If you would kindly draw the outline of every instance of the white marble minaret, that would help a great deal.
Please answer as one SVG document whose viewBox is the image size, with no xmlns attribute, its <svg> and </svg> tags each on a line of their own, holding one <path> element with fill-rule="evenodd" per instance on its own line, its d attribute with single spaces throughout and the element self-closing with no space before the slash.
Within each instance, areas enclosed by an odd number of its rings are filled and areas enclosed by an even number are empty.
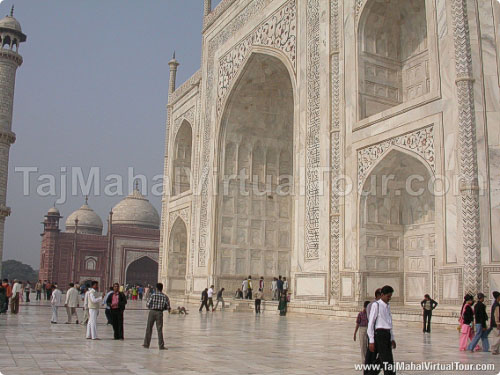
<svg viewBox="0 0 500 375">
<path fill-rule="evenodd" d="M 19 52 L 19 44 L 26 41 L 26 35 L 22 33 L 21 27 L 19 23 L 13 16 L 13 6 L 9 16 L 7 16 L 0 20 L 0 42 L 1 46 L 0 51 L 0 277 L 2 272 L 1 265 L 3 253 L 4 226 L 6 217 L 10 215 L 11 210 L 6 204 L 6 200 L 8 173 L 8 166 L 10 145 L 14 143 L 16 138 L 12 130 L 13 103 L 16 71 L 18 67 L 22 64 L 23 60 Z"/>
</svg>

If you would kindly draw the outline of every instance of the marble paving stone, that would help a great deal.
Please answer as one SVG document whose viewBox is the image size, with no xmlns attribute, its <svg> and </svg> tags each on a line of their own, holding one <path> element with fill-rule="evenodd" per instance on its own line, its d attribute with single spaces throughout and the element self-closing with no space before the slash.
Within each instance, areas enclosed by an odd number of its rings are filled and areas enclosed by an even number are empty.
<svg viewBox="0 0 500 375">
<path fill-rule="evenodd" d="M 102 341 L 85 340 L 85 327 L 78 325 L 50 324 L 50 310 L 45 303 L 22 306 L 19 316 L 0 315 L 0 341 L 4 344 L 0 356 L 0 372 L 6 375 L 71 374 L 119 374 L 150 375 L 170 373 L 181 374 L 295 374 L 356 374 L 354 364 L 360 361 L 358 343 L 352 340 L 354 320 L 330 320 L 292 315 L 285 317 L 270 314 L 259 316 L 244 312 L 233 312 L 199 313 L 193 309 L 188 316 L 164 315 L 164 334 L 168 351 L 158 351 L 155 331 L 149 351 L 142 347 L 147 310 L 130 310 L 125 313 L 125 341 L 112 341 L 112 328 L 105 325 L 104 313 L 99 314 L 99 335 Z M 399 361 L 419 363 L 425 361 L 448 363 L 457 361 L 463 363 L 493 363 L 495 371 L 480 374 L 497 374 L 500 370 L 500 359 L 488 353 L 462 353 L 458 351 L 458 332 L 448 326 L 434 325 L 432 335 L 422 335 L 419 325 L 396 323 L 395 332 L 398 348 L 395 352 L 395 359 Z M 143 307 L 140 303 L 130 302 L 129 307 L 139 308 Z M 451 375 L 458 372 L 440 372 Z"/>
</svg>

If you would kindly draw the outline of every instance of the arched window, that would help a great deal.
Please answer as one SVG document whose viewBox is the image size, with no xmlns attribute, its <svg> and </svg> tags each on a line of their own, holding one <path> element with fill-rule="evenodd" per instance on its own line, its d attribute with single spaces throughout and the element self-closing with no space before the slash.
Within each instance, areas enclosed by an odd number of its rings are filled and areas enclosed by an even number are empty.
<svg viewBox="0 0 500 375">
<path fill-rule="evenodd" d="M 425 0 L 369 0 L 361 16 L 358 30 L 359 62 L 359 80 L 360 120 L 424 95 L 430 92 L 430 78 L 429 57 Z"/>
<path fill-rule="evenodd" d="M 97 267 L 97 259 L 94 257 L 89 256 L 85 258 L 85 268 L 86 270 L 95 271 Z"/>
</svg>

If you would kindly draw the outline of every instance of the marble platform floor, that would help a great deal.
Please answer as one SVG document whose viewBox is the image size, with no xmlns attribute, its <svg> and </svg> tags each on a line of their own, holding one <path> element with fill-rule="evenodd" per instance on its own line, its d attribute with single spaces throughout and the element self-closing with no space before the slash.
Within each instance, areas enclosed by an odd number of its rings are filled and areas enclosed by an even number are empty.
<svg viewBox="0 0 500 375">
<path fill-rule="evenodd" d="M 85 340 L 85 327 L 80 325 L 50 324 L 50 307 L 45 302 L 21 306 L 20 315 L 0 315 L 0 373 L 7 375 L 68 374 L 255 374 L 358 374 L 353 365 L 360 362 L 359 345 L 352 340 L 354 324 L 352 320 L 331 320 L 292 315 L 281 318 L 270 311 L 260 317 L 248 312 L 232 312 L 200 313 L 192 307 L 188 316 L 165 315 L 164 333 L 168 351 L 158 351 L 155 331 L 150 349 L 144 349 L 142 345 L 147 313 L 140 302 L 130 302 L 125 315 L 125 341 L 112 341 L 112 328 L 106 325 L 103 310 L 99 316 L 99 341 Z M 394 354 L 397 361 L 420 363 L 424 361 L 444 363 L 454 362 L 483 364 L 490 363 L 495 365 L 495 371 L 398 372 L 400 374 L 496 374 L 500 372 L 500 356 L 494 356 L 489 353 L 462 353 L 458 351 L 458 333 L 454 328 L 436 325 L 430 335 L 424 335 L 418 325 L 396 323 L 395 332 L 398 347 Z M 65 308 L 59 308 L 59 322 L 66 322 Z"/>
</svg>

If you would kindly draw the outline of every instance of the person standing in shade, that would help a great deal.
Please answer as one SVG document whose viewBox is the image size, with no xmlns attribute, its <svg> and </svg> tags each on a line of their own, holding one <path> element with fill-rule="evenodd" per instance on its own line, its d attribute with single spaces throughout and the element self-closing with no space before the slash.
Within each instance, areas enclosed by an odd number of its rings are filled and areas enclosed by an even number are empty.
<svg viewBox="0 0 500 375">
<path fill-rule="evenodd" d="M 275 277 L 273 277 L 273 281 L 271 283 L 271 288 L 272 300 L 278 300 L 278 295 L 277 278 Z"/>
<path fill-rule="evenodd" d="M 86 289 L 88 290 L 85 290 L 83 306 L 83 318 L 81 324 L 83 325 L 87 325 L 89 320 L 89 314 L 88 303 L 90 291 L 90 288 Z"/>
<path fill-rule="evenodd" d="M 280 274 L 277 281 L 278 296 L 278 300 L 281 301 L 281 296 L 283 293 L 283 282 L 282 277 Z"/>
<path fill-rule="evenodd" d="M 88 292 L 88 296 L 87 305 L 89 313 L 89 317 L 87 326 L 86 339 L 99 340 L 98 336 L 97 327 L 97 319 L 99 311 L 99 304 L 102 302 L 103 296 L 98 296 L 98 281 L 92 281 L 91 286 Z"/>
<path fill-rule="evenodd" d="M 79 323 L 76 309 L 79 307 L 79 301 L 78 290 L 74 287 L 74 283 L 70 283 L 69 288 L 66 293 L 65 306 L 68 318 L 66 324 L 71 324 L 72 317 L 75 316 L 76 318 L 76 324 L 78 324 Z"/>
<path fill-rule="evenodd" d="M 31 285 L 29 281 L 27 281 L 24 289 L 25 293 L 26 302 L 25 300 L 25 302 L 29 303 L 30 301 Z"/>
<path fill-rule="evenodd" d="M 461 327 L 461 333 L 459 343 L 459 350 L 464 352 L 467 348 L 469 339 L 472 342 L 474 335 L 472 325 L 474 321 L 474 312 L 472 306 L 474 303 L 474 298 L 471 294 L 464 295 L 464 301 L 463 303 L 459 320 Z"/>
<path fill-rule="evenodd" d="M 106 299 L 106 303 L 109 308 L 114 334 L 114 340 L 123 340 L 124 338 L 123 322 L 124 320 L 123 318 L 125 307 L 127 303 L 127 299 L 124 293 L 120 291 L 120 286 L 117 282 L 113 285 L 113 289 L 112 293 L 108 293 L 108 297 Z"/>
<path fill-rule="evenodd" d="M 248 279 L 244 279 L 242 283 L 242 287 L 243 299 L 247 299 L 248 289 Z"/>
<path fill-rule="evenodd" d="M 363 311 L 359 312 L 356 320 L 356 325 L 353 338 L 356 342 L 356 336 L 359 331 L 359 341 L 361 353 L 362 362 L 360 363 L 365 363 L 366 354 L 368 347 L 368 335 L 367 337 L 368 318 L 366 308 L 369 305 L 370 301 L 365 301 Z"/>
<path fill-rule="evenodd" d="M 225 306 L 224 298 L 223 297 L 223 293 L 225 289 L 226 288 L 221 288 L 218 292 L 216 296 L 217 302 L 216 302 L 214 310 L 216 311 L 220 301 L 222 304 L 222 305 L 221 309 L 224 310 Z"/>
<path fill-rule="evenodd" d="M 248 289 L 247 294 L 247 299 L 251 300 L 252 299 L 252 295 L 253 287 L 251 276 L 249 276 L 247 282 Z"/>
<path fill-rule="evenodd" d="M 467 350 L 473 352 L 480 339 L 482 343 L 482 352 L 489 352 L 489 345 L 488 336 L 489 332 L 487 328 L 488 316 L 486 312 L 486 307 L 484 303 L 484 299 L 485 297 L 483 293 L 478 293 L 477 297 L 478 299 L 474 307 L 475 325 L 475 335 L 471 342 L 467 348 Z"/>
<path fill-rule="evenodd" d="M 47 281 L 47 283 L 45 285 L 46 296 L 46 300 L 49 300 L 50 302 L 51 293 L 51 289 L 52 291 L 51 286 L 53 285 L 49 282 L 51 281 Z"/>
<path fill-rule="evenodd" d="M 55 286 L 57 285 L 52 285 L 51 288 L 52 288 L 51 297 L 50 303 L 52 308 L 52 312 L 51 323 L 53 324 L 57 324 L 58 307 L 61 303 L 62 299 L 62 292 Z"/>
<path fill-rule="evenodd" d="M 110 307 L 107 303 L 107 300 L 110 295 L 114 292 L 114 288 L 115 287 L 111 286 L 106 294 L 103 299 L 102 304 L 105 308 L 105 314 L 107 321 L 107 325 L 111 325 L 112 323 Z"/>
<path fill-rule="evenodd" d="M 20 282 L 16 279 L 15 278 L 14 283 L 12 288 L 11 307 L 11 313 L 14 314 L 18 314 L 19 310 L 19 306 L 20 298 L 22 291 L 22 286 Z"/>
<path fill-rule="evenodd" d="M 280 316 L 286 316 L 287 310 L 287 306 L 288 302 L 287 297 L 284 293 L 280 293 L 278 308 L 278 309 L 280 312 Z"/>
<path fill-rule="evenodd" d="M 36 301 L 37 301 L 41 300 L 42 284 L 40 280 L 39 279 L 35 286 L 36 296 Z"/>
<path fill-rule="evenodd" d="M 286 277 L 283 277 L 283 293 L 284 293 L 286 297 L 288 294 L 289 285 L 287 280 Z"/>
<path fill-rule="evenodd" d="M 429 294 L 425 294 L 424 298 L 421 302 L 421 306 L 423 310 L 423 332 L 426 333 L 430 333 L 431 331 L 431 325 L 432 311 L 437 307 L 438 303 L 432 299 L 431 298 Z"/>
<path fill-rule="evenodd" d="M 368 318 L 370 316 L 371 308 L 374 303 L 380 299 L 381 295 L 381 288 L 377 288 L 379 289 L 376 289 L 374 295 L 375 295 L 375 299 L 371 302 L 369 304 L 366 309 L 367 310 L 367 314 Z"/>
<path fill-rule="evenodd" d="M 389 304 L 394 291 L 391 286 L 387 285 L 381 288 L 381 298 L 373 304 L 370 313 L 367 331 L 369 342 L 365 363 L 368 365 L 376 363 L 376 356 L 379 355 L 379 361 L 384 369 L 384 375 L 391 375 L 395 374 L 394 367 L 394 363 L 392 350 L 396 348 L 396 344 L 393 331 L 392 316 Z M 379 372 L 372 369 L 363 371 L 365 375 L 378 374 Z"/>
<path fill-rule="evenodd" d="M 7 300 L 6 294 L 6 290 L 2 283 L 1 285 L 0 283 L 0 314 L 6 313 L 7 311 L 5 306 L 6 298 Z"/>
<path fill-rule="evenodd" d="M 160 350 L 167 350 L 164 345 L 163 332 L 163 312 L 170 309 L 170 303 L 168 297 L 162 293 L 163 287 L 163 283 L 157 283 L 155 291 L 148 300 L 146 305 L 149 310 L 146 333 L 144 340 L 143 347 L 149 348 L 151 340 L 152 334 L 153 325 L 156 323 L 157 332 L 158 336 L 158 344 Z"/>
<path fill-rule="evenodd" d="M 3 279 L 2 286 L 3 286 L 5 290 L 5 294 L 6 298 L 5 299 L 3 308 L 4 312 L 7 312 L 8 310 L 9 304 L 9 300 L 12 296 L 12 288 L 9 283 L 8 280 L 9 279 Z"/>
<path fill-rule="evenodd" d="M 491 349 L 493 355 L 497 355 L 500 354 L 500 293 L 496 292 L 496 296 L 494 293 L 495 301 L 492 307 L 492 321 L 491 323 L 492 333 L 492 337 L 493 335 Z"/>
<path fill-rule="evenodd" d="M 143 299 L 144 288 L 141 286 L 139 286 L 138 291 L 139 300 L 142 301 Z"/>
<path fill-rule="evenodd" d="M 211 308 L 213 313 L 214 309 L 213 299 L 214 289 L 214 285 L 211 285 L 207 292 L 208 298 L 208 308 L 210 312 L 210 308 Z"/>
<path fill-rule="evenodd" d="M 47 300 L 47 297 L 48 293 L 46 289 L 47 281 L 48 280 L 44 280 L 44 282 L 42 284 L 42 291 L 44 300 Z"/>
<path fill-rule="evenodd" d="M 204 306 L 206 308 L 207 312 L 209 311 L 208 302 L 208 288 L 205 288 L 202 293 L 201 298 L 201 304 L 199 310 L 199 312 L 201 312 Z"/>
<path fill-rule="evenodd" d="M 255 312 L 256 314 L 260 314 L 261 312 L 261 301 L 263 298 L 263 294 L 261 289 L 259 289 L 255 294 Z"/>
</svg>

